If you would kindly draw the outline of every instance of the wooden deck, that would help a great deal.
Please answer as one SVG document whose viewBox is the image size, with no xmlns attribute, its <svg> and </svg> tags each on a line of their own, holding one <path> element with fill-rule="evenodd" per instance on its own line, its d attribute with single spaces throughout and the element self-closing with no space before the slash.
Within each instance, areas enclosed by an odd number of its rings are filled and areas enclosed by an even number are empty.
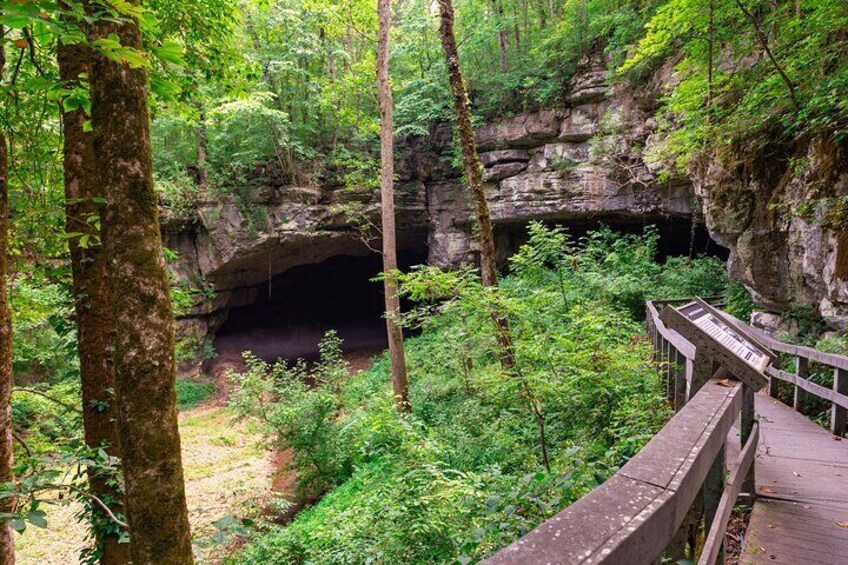
<svg viewBox="0 0 848 565">
<path fill-rule="evenodd" d="M 756 409 L 760 423 L 760 440 L 756 462 L 756 484 L 758 497 L 751 515 L 747 533 L 745 551 L 740 560 L 741 564 L 770 564 L 825 565 L 848 564 L 848 440 L 838 440 L 830 433 L 791 408 L 762 393 L 756 396 Z"/>
<path fill-rule="evenodd" d="M 668 400 L 677 413 L 646 446 L 605 483 L 484 562 L 488 565 L 653 565 L 660 563 L 693 563 L 711 565 L 723 564 L 724 546 L 732 511 L 742 493 L 756 488 L 757 494 L 740 560 L 741 564 L 848 565 L 848 370 L 848 358 L 782 342 L 723 312 L 713 314 L 738 330 L 751 345 L 782 355 L 781 364 L 796 367 L 792 374 L 772 365 L 762 374 L 739 374 L 739 362 L 715 352 L 724 342 L 697 334 L 672 312 L 692 299 L 646 302 L 647 332 L 654 349 L 654 360 Z M 793 386 L 794 407 L 802 408 L 809 394 L 830 404 L 829 431 L 767 394 L 778 395 L 778 382 Z M 816 374 L 833 369 L 833 385 L 829 389 L 810 380 L 810 363 L 815 363 Z"/>
</svg>

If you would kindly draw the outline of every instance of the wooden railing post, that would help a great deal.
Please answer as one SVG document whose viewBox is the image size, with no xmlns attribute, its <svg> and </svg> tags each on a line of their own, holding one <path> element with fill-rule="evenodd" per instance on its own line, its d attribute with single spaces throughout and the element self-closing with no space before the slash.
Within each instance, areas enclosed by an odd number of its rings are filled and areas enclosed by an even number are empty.
<svg viewBox="0 0 848 565">
<path fill-rule="evenodd" d="M 689 362 L 679 351 L 676 360 L 676 367 L 674 385 L 674 408 L 675 412 L 679 411 L 685 405 L 686 389 L 686 367 L 688 366 Z"/>
<path fill-rule="evenodd" d="M 703 495 L 704 505 L 703 510 L 704 528 L 704 532 L 709 532 L 716 515 L 724 490 L 726 467 L 726 444 L 720 450 L 708 473 L 703 486 Z M 718 552 L 716 563 L 724 563 L 724 542 L 722 538 L 721 546 Z"/>
<path fill-rule="evenodd" d="M 770 375 L 768 383 L 768 393 L 771 398 L 777 399 L 779 396 L 779 384 L 780 380 Z M 774 368 L 779 369 L 780 367 L 779 359 L 773 364 Z"/>
<path fill-rule="evenodd" d="M 685 404 L 690 396 L 689 391 L 694 378 L 694 360 L 688 358 L 685 365 L 684 380 L 685 381 L 684 388 L 685 392 L 683 398 L 682 404 L 686 405 Z"/>
<path fill-rule="evenodd" d="M 755 409 L 755 393 L 751 387 L 744 385 L 743 388 L 742 405 L 740 423 L 740 444 L 743 450 L 752 433 L 754 427 Z M 752 504 L 756 495 L 755 488 L 755 474 L 756 458 L 753 459 L 750 470 L 746 475 L 742 485 L 741 492 L 749 494 L 749 498 L 745 502 Z"/>
<path fill-rule="evenodd" d="M 803 413 L 805 408 L 808 393 L 796 384 L 794 385 L 794 399 L 793 406 L 796 411 Z M 809 368 L 807 359 L 799 356 L 800 357 L 796 357 L 796 369 L 795 373 L 797 378 L 806 380 L 809 376 Z"/>
<path fill-rule="evenodd" d="M 687 401 L 696 395 L 703 385 L 707 383 L 713 376 L 715 364 L 713 359 L 709 358 L 704 354 L 696 351 L 695 358 L 692 364 L 693 365 L 689 387 L 689 392 Z"/>
<path fill-rule="evenodd" d="M 833 402 L 831 412 L 831 433 L 838 437 L 844 437 L 846 430 L 846 425 L 848 422 L 848 412 L 847 410 Z M 836 393 L 845 395 L 848 394 L 848 371 L 838 368 L 834 370 L 833 385 L 833 389 Z"/>
</svg>

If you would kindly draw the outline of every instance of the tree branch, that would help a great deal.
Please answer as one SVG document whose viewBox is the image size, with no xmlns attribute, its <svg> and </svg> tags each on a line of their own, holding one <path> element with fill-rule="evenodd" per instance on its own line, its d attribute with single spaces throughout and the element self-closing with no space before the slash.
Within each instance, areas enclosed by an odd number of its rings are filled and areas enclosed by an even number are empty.
<svg viewBox="0 0 848 565">
<path fill-rule="evenodd" d="M 46 485 L 42 485 L 32 490 L 34 491 L 49 490 L 69 490 L 75 492 L 80 495 L 93 501 L 103 510 L 112 521 L 123 528 L 128 528 L 128 524 L 119 519 L 108 506 L 106 503 L 96 496 L 78 487 L 71 485 L 56 485 L 48 484 Z"/>
<path fill-rule="evenodd" d="M 24 392 L 40 396 L 53 402 L 56 404 L 61 406 L 68 410 L 73 411 L 79 414 L 82 414 L 82 410 L 63 401 L 57 399 L 47 394 L 37 390 L 28 388 L 14 388 L 12 392 L 15 393 Z"/>
<path fill-rule="evenodd" d="M 736 4 L 745 15 L 753 24 L 755 29 L 755 33 L 765 52 L 774 67 L 787 87 L 789 92 L 790 97 L 796 110 L 802 109 L 797 98 L 794 85 L 774 56 L 768 44 L 768 39 L 755 16 L 749 9 L 745 7 L 741 0 L 735 0 Z"/>
</svg>

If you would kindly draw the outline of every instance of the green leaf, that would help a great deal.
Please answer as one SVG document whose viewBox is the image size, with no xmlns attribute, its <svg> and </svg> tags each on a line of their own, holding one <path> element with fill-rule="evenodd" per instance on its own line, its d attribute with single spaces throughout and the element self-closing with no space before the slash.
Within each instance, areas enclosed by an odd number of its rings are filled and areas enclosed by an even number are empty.
<svg viewBox="0 0 848 565">
<path fill-rule="evenodd" d="M 182 66 L 185 62 L 182 55 L 182 46 L 173 41 L 164 41 L 161 47 L 152 48 L 157 57 L 164 62 Z"/>
<path fill-rule="evenodd" d="M 9 522 L 11 529 L 19 533 L 23 533 L 26 529 L 26 524 L 23 520 L 19 519 L 14 519 Z"/>
<path fill-rule="evenodd" d="M 0 23 L 10 28 L 17 29 L 21 29 L 25 27 L 30 24 L 31 20 L 30 16 L 19 14 L 11 14 L 0 17 Z"/>
<path fill-rule="evenodd" d="M 35 526 L 41 528 L 47 528 L 48 524 L 46 518 L 46 513 L 42 511 L 32 511 L 27 513 L 26 520 Z"/>
</svg>

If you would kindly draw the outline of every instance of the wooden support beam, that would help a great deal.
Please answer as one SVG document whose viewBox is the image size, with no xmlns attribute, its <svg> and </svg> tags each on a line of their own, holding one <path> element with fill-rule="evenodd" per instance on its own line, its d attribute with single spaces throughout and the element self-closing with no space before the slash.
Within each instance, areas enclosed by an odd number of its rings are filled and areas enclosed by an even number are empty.
<svg viewBox="0 0 848 565">
<path fill-rule="evenodd" d="M 713 526 L 709 528 L 708 533 L 698 565 L 711 565 L 724 562 L 720 559 L 723 549 L 723 542 L 728 523 L 737 498 L 744 484 L 744 478 L 753 467 L 759 440 L 759 431 L 758 426 L 754 425 L 747 441 L 742 444 L 742 449 L 735 463 L 734 472 L 725 486 L 716 514 Z"/>
<path fill-rule="evenodd" d="M 838 437 L 844 437 L 846 430 L 846 424 L 848 424 L 848 410 L 834 402 L 831 409 L 831 433 Z M 838 395 L 848 395 L 848 370 L 836 368 L 834 369 L 833 386 L 834 393 Z"/>
<path fill-rule="evenodd" d="M 711 467 L 703 485 L 704 515 L 704 532 L 710 532 L 716 519 L 720 504 L 725 488 L 724 482 L 726 470 L 726 446 L 723 445 Z M 717 557 L 715 562 L 724 563 L 725 548 L 724 547 L 724 536 L 722 536 L 714 542 L 718 547 L 714 550 Z M 725 528 L 721 528 L 722 534 Z"/>
<path fill-rule="evenodd" d="M 807 392 L 802 387 L 798 385 L 797 380 L 794 388 L 794 397 L 793 406 L 796 411 L 803 413 L 804 411 L 807 399 Z M 796 368 L 795 375 L 798 380 L 807 380 L 809 376 L 809 370 L 808 359 L 801 357 L 796 357 Z"/>
<path fill-rule="evenodd" d="M 743 386 L 742 407 L 740 419 L 740 445 L 744 448 L 748 445 L 755 428 L 755 393 L 749 386 Z M 749 494 L 747 502 L 752 504 L 756 495 L 755 478 L 755 467 L 756 463 L 752 458 L 749 471 L 745 475 L 741 484 L 741 491 Z"/>
<path fill-rule="evenodd" d="M 715 362 L 707 354 L 696 351 L 695 359 L 693 361 L 693 368 L 689 385 L 689 392 L 688 396 L 690 399 L 696 395 L 701 388 L 712 378 L 715 370 Z"/>
<path fill-rule="evenodd" d="M 686 393 L 687 385 L 686 377 L 687 369 L 690 363 L 691 362 L 678 352 L 677 361 L 677 369 L 675 373 L 674 392 L 674 409 L 676 412 L 684 407 L 686 400 Z"/>
</svg>

